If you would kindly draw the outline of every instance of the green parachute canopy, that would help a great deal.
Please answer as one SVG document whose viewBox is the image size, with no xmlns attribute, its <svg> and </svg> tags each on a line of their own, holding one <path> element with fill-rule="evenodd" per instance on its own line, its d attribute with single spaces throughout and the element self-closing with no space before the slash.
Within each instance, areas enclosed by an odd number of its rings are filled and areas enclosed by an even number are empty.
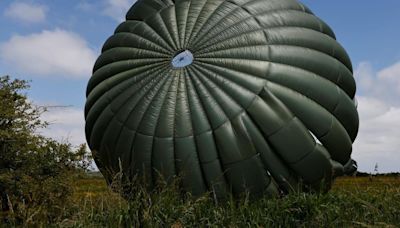
<svg viewBox="0 0 400 228">
<path fill-rule="evenodd" d="M 120 170 L 127 177 L 145 176 L 151 187 L 161 178 L 168 180 L 176 176 L 182 177 L 182 189 L 196 195 L 213 190 L 217 196 L 234 195 L 247 191 L 253 194 L 280 194 L 298 186 L 317 189 L 322 185 L 327 190 L 333 179 L 356 168 L 355 162 L 351 159 L 352 145 L 358 132 L 359 120 L 354 99 L 356 87 L 350 59 L 343 47 L 337 42 L 331 28 L 315 15 L 304 5 L 294 0 L 138 0 L 127 13 L 126 21 L 120 24 L 113 35 L 107 40 L 94 67 L 93 74 L 88 84 L 85 111 L 87 140 L 99 168 L 109 182 Z"/>
</svg>

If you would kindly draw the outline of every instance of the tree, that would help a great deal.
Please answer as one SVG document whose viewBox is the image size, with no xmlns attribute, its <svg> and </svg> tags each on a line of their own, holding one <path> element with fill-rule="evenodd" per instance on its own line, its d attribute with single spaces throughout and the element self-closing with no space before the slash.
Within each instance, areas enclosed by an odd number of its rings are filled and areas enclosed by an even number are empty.
<svg viewBox="0 0 400 228">
<path fill-rule="evenodd" d="M 70 182 L 71 174 L 76 172 L 78 168 L 88 169 L 90 158 L 84 144 L 74 150 L 71 144 L 58 142 L 50 138 L 45 137 L 37 133 L 38 129 L 45 128 L 48 124 L 39 117 L 47 109 L 33 104 L 23 92 L 30 87 L 28 82 L 24 80 L 12 79 L 8 76 L 2 76 L 0 81 L 0 187 L 2 210 L 6 216 L 9 222 L 11 217 L 14 222 L 24 221 L 29 214 L 30 217 L 39 216 L 48 216 L 50 220 L 52 216 L 51 209 L 55 213 L 58 206 L 65 203 L 65 199 L 71 192 Z M 37 208 L 41 208 L 38 213 Z"/>
</svg>

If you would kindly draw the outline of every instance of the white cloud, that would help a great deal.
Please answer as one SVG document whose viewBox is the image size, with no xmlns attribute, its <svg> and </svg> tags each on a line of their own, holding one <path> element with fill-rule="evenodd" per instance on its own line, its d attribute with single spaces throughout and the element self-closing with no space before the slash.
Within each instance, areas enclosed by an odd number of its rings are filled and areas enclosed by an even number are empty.
<svg viewBox="0 0 400 228">
<path fill-rule="evenodd" d="M 378 73 L 378 77 L 384 79 L 394 80 L 398 82 L 400 82 L 400 76 L 399 78 L 400 68 L 400 62 L 398 62 L 391 66 L 385 69 L 384 69 Z"/>
<path fill-rule="evenodd" d="M 37 23 L 45 21 L 47 8 L 45 6 L 39 5 L 35 5 L 22 2 L 14 2 L 4 11 L 4 15 L 10 18 L 24 22 L 33 23 Z"/>
<path fill-rule="evenodd" d="M 358 137 L 354 145 L 354 150 L 353 157 L 358 161 L 361 171 L 373 171 L 374 166 L 377 162 L 382 172 L 400 171 L 400 150 L 399 152 L 400 142 L 399 138 L 400 134 L 400 107 L 391 107 L 383 101 L 378 102 L 375 98 L 361 97 L 359 99 L 360 125 L 360 129 Z M 371 110 L 373 114 L 367 113 Z"/>
<path fill-rule="evenodd" d="M 379 71 L 375 72 L 369 63 L 361 63 L 356 70 L 355 74 L 360 93 L 358 97 L 358 109 L 360 117 L 360 131 L 354 145 L 354 151 L 353 156 L 358 162 L 359 166 L 359 170 L 372 172 L 377 162 L 379 172 L 400 172 L 400 139 L 400 100 L 399 102 L 400 92 L 398 89 L 400 84 L 400 62 Z"/>
<path fill-rule="evenodd" d="M 41 132 L 44 135 L 63 142 L 67 141 L 74 145 L 78 145 L 86 142 L 84 132 L 84 115 L 83 109 L 75 108 L 64 108 L 51 108 L 41 116 L 41 119 L 50 123 L 50 124 L 46 129 L 42 129 Z"/>
<path fill-rule="evenodd" d="M 359 92 L 364 95 L 366 93 L 369 97 L 373 97 L 377 99 L 383 100 L 387 103 L 394 105 L 400 106 L 400 99 L 398 99 L 400 96 L 400 61 L 388 67 L 377 72 L 375 71 L 370 63 L 364 62 L 359 64 L 359 65 L 355 71 L 355 75 Z"/>
<path fill-rule="evenodd" d="M 124 21 L 126 13 L 128 11 L 135 1 L 131 0 L 105 0 L 105 7 L 103 11 L 104 14 L 110 17 L 119 22 L 120 22 Z"/>
<path fill-rule="evenodd" d="M 400 62 L 397 63 L 379 72 L 378 73 L 378 78 L 384 80 L 388 82 L 386 83 L 394 88 L 397 95 L 400 95 Z"/>
<path fill-rule="evenodd" d="M 23 73 L 39 75 L 39 76 L 66 77 L 72 77 L 76 78 L 85 77 L 89 77 L 96 57 L 95 52 L 89 48 L 87 42 L 77 34 L 60 29 L 56 29 L 51 31 L 45 30 L 40 33 L 32 34 L 26 36 L 14 35 L 7 42 L 0 44 L 0 58 L 3 62 L 12 66 L 17 70 Z"/>
<path fill-rule="evenodd" d="M 109 17 L 117 22 L 123 22 L 125 19 L 126 14 L 130 8 L 136 1 L 137 0 L 104 0 L 96 2 L 90 2 L 87 0 L 80 0 L 76 7 L 80 10 L 86 12 L 100 12 L 101 15 Z"/>
<path fill-rule="evenodd" d="M 87 2 L 85 1 L 81 1 L 83 2 L 79 2 L 76 7 L 78 8 L 76 9 L 80 9 L 80 10 L 88 12 L 93 10 L 95 9 L 95 5 L 92 3 Z"/>
</svg>

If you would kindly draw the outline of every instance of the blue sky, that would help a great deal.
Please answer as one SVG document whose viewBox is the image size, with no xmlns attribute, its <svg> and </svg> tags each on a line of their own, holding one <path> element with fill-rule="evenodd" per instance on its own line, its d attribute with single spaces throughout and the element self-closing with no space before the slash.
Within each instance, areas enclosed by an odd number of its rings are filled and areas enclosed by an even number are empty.
<svg viewBox="0 0 400 228">
<path fill-rule="evenodd" d="M 0 75 L 5 75 L 32 80 L 29 96 L 35 102 L 43 105 L 69 105 L 73 107 L 62 109 L 52 109 L 43 117 L 55 124 L 44 133 L 63 140 L 69 140 L 73 143 L 85 143 L 83 131 L 83 110 L 86 84 L 91 74 L 91 69 L 104 41 L 110 36 L 123 17 L 125 13 L 134 1 L 128 0 L 78 0 L 64 1 L 42 0 L 0 0 Z M 354 146 L 353 156 L 359 163 L 360 171 L 373 171 L 376 162 L 381 172 L 400 171 L 400 92 L 400 1 L 395 0 L 377 1 L 372 0 L 356 1 L 337 0 L 333 1 L 321 0 L 302 0 L 310 9 L 332 27 L 339 41 L 347 50 L 352 60 L 358 87 L 357 94 L 361 121 L 360 134 Z"/>
<path fill-rule="evenodd" d="M 368 61 L 376 67 L 381 68 L 396 62 L 400 59 L 400 50 L 399 39 L 400 31 L 399 27 L 400 19 L 400 1 L 394 0 L 376 1 L 372 0 L 356 1 L 337 0 L 333 1 L 321 0 L 303 0 L 302 2 L 308 6 L 314 13 L 330 25 L 333 29 L 340 43 L 345 47 L 351 58 L 354 66 L 363 61 Z"/>
</svg>

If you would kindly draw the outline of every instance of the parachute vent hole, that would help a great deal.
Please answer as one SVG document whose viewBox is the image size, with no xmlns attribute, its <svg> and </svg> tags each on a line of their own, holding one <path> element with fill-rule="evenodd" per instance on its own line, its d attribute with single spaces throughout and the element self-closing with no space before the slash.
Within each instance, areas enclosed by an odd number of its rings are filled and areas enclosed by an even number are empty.
<svg viewBox="0 0 400 228">
<path fill-rule="evenodd" d="M 193 55 L 189 50 L 185 50 L 175 55 L 171 62 L 172 66 L 175 68 L 182 68 L 187 66 L 191 64 L 193 64 L 192 63 L 194 59 Z"/>
</svg>

